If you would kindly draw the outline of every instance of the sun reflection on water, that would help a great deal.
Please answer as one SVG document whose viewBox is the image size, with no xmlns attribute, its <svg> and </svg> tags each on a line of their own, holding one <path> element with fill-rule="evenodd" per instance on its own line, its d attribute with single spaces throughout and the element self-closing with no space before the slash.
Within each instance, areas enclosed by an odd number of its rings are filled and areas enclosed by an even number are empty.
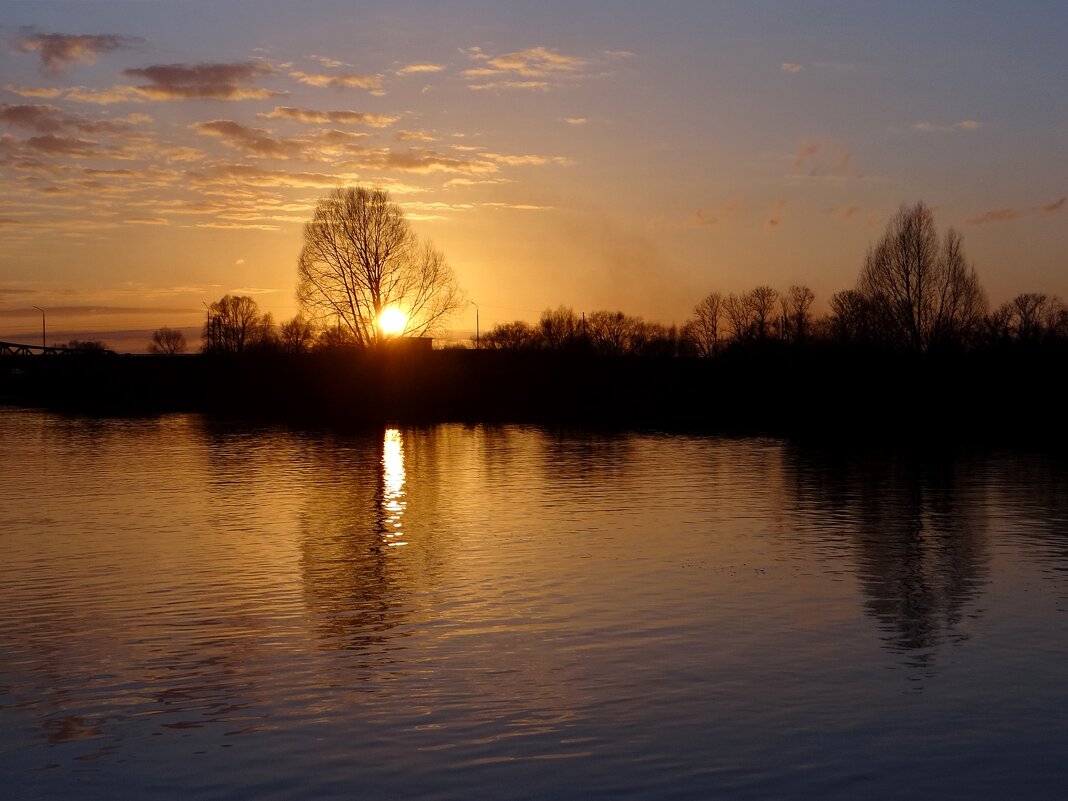
<svg viewBox="0 0 1068 801">
<path fill-rule="evenodd" d="M 403 447 L 403 436 L 397 428 L 388 428 L 384 434 L 382 463 L 383 481 L 382 513 L 384 538 L 387 545 L 394 547 L 408 544 L 403 540 L 402 519 L 406 506 L 404 485 L 406 477 L 405 473 Z"/>
</svg>

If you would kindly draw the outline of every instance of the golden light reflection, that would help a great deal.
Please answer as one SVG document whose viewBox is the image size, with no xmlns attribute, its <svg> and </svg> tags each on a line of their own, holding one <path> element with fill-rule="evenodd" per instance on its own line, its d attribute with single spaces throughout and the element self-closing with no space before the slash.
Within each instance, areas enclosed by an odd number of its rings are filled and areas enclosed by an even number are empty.
<svg viewBox="0 0 1068 801">
<path fill-rule="evenodd" d="M 401 432 L 395 428 L 388 428 L 384 435 L 382 464 L 383 474 L 383 491 L 382 510 L 384 537 L 387 545 L 394 547 L 408 544 L 403 540 L 402 519 L 406 506 L 404 485 L 406 476 L 404 467 L 403 438 Z"/>
</svg>

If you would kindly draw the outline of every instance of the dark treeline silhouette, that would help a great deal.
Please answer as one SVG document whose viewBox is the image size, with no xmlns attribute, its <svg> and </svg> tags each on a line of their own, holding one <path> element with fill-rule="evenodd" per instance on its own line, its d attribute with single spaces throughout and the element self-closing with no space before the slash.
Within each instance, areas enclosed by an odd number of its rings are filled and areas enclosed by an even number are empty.
<svg viewBox="0 0 1068 801">
<path fill-rule="evenodd" d="M 1068 343 L 1068 305 L 1058 298 L 1036 293 L 1023 293 L 991 311 L 977 275 L 965 257 L 961 236 L 951 228 L 939 238 L 930 208 L 920 203 L 900 209 L 879 241 L 869 250 L 856 287 L 832 294 L 826 314 L 814 315 L 815 294 L 807 286 L 794 285 L 782 291 L 763 284 L 741 294 L 711 292 L 694 307 L 692 316 L 679 331 L 618 312 L 600 311 L 580 315 L 563 306 L 545 312 L 536 326 L 519 321 L 498 325 L 483 337 L 484 347 L 510 351 L 584 351 L 607 356 L 638 355 L 715 357 L 729 351 L 774 347 L 776 343 L 797 346 L 841 346 L 899 353 L 962 352 L 1017 344 Z"/>
<path fill-rule="evenodd" d="M 183 356 L 161 328 L 156 356 L 52 360 L 31 356 L 4 356 L 0 369 L 0 396 L 20 402 L 114 413 L 190 410 L 344 425 L 439 421 L 552 422 L 851 437 L 858 434 L 899 438 L 1021 436 L 1033 440 L 1064 439 L 1065 431 L 1057 381 L 1068 354 L 1068 308 L 1058 298 L 1025 293 L 992 310 L 954 230 L 939 236 L 930 210 L 922 203 L 902 208 L 867 254 L 855 287 L 831 295 L 825 313 L 815 314 L 815 294 L 803 284 L 779 290 L 763 284 L 741 294 L 710 293 L 695 306 L 692 317 L 677 329 L 616 311 L 576 312 L 564 306 L 545 312 L 537 323 L 507 322 L 482 336 L 479 350 L 423 348 L 427 341 L 385 337 L 362 345 L 344 320 L 298 316 L 278 327 L 251 297 L 228 295 L 209 306 L 201 355 Z"/>
</svg>

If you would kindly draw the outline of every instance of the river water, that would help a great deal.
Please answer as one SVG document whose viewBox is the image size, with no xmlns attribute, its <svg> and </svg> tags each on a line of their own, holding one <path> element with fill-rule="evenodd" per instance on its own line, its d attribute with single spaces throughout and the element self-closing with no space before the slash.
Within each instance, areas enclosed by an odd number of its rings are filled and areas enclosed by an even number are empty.
<svg viewBox="0 0 1068 801">
<path fill-rule="evenodd" d="M 366 799 L 947 799 L 1062 798 L 1068 783 L 1068 467 L 1051 456 L 1002 452 L 845 452 L 768 440 L 449 425 L 340 436 L 172 416 L 146 420 L 92 420 L 0 409 L 0 770 L 6 799 Z"/>
</svg>

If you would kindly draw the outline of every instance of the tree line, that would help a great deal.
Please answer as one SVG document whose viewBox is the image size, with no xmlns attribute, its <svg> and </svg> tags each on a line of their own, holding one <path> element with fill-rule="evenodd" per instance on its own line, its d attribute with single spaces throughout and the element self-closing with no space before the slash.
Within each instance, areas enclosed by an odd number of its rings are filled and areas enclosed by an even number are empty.
<svg viewBox="0 0 1068 801">
<path fill-rule="evenodd" d="M 726 351 L 786 344 L 797 346 L 823 343 L 917 353 L 960 350 L 1009 344 L 1068 341 L 1068 306 L 1059 298 L 1039 293 L 1023 293 L 991 310 L 976 272 L 966 258 L 961 237 L 952 227 L 939 237 L 932 210 L 923 203 L 901 207 L 880 239 L 870 247 L 855 287 L 832 294 L 826 314 L 814 315 L 815 293 L 805 285 L 793 285 L 782 291 L 763 284 L 741 294 L 712 292 L 700 301 L 682 328 L 661 326 L 621 312 L 597 311 L 580 315 L 566 307 L 545 311 L 536 325 L 518 321 L 496 325 L 482 340 L 486 347 L 501 350 L 562 350 L 587 351 L 602 355 L 672 355 L 714 357 Z"/>
<path fill-rule="evenodd" d="M 931 208 L 921 202 L 902 206 L 867 253 L 855 286 L 830 295 L 825 313 L 815 314 L 815 293 L 804 284 L 780 290 L 763 284 L 741 293 L 712 292 L 699 301 L 683 326 L 667 326 L 618 311 L 600 310 L 580 314 L 565 306 L 545 311 L 537 323 L 514 321 L 497 325 L 481 337 L 477 346 L 500 351 L 579 352 L 602 356 L 712 357 L 751 348 L 830 344 L 917 353 L 1068 340 L 1068 307 L 1060 298 L 1026 292 L 991 310 L 976 272 L 965 255 L 962 237 L 952 228 L 939 235 Z M 465 302 L 442 253 L 416 238 L 402 212 L 382 189 L 340 188 L 322 199 L 305 230 L 305 242 L 298 264 L 299 314 L 280 325 L 249 296 L 228 295 L 209 305 L 202 346 L 203 352 L 237 354 L 260 351 L 295 354 L 344 346 L 379 347 L 386 341 L 378 321 L 386 308 L 405 309 L 406 323 L 402 335 L 419 336 L 431 333 Z M 163 327 L 155 332 L 149 350 L 155 353 L 181 353 L 189 347 L 180 331 Z"/>
</svg>

